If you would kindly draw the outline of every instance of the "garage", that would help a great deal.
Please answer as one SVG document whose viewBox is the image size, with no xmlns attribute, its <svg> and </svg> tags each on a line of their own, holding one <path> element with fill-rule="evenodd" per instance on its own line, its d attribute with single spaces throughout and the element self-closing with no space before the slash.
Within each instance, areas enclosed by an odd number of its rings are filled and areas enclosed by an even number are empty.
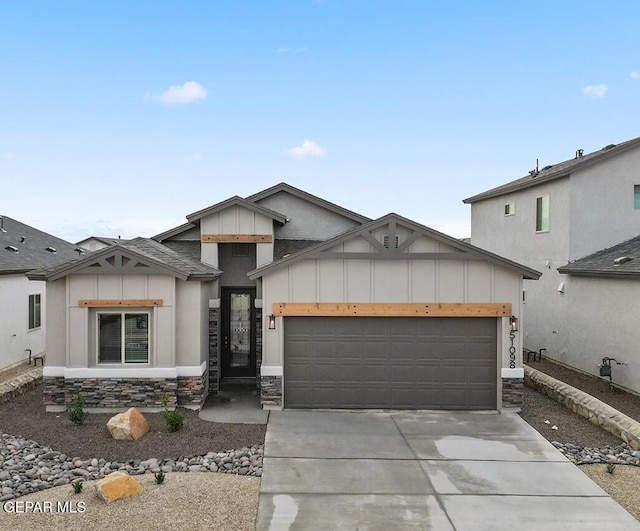
<svg viewBox="0 0 640 531">
<path fill-rule="evenodd" d="M 489 410 L 496 409 L 497 385 L 497 323 L 495 318 L 426 317 L 315 317 L 285 317 L 284 324 L 284 399 L 286 408 L 359 408 Z"/>
</svg>

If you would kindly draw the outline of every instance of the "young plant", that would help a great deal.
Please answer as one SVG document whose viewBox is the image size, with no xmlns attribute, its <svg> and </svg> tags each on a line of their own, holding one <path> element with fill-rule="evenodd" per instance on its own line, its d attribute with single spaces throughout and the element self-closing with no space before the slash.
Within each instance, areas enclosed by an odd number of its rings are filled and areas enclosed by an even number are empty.
<svg viewBox="0 0 640 531">
<path fill-rule="evenodd" d="M 77 394 L 72 395 L 72 405 L 67 411 L 69 419 L 75 424 L 79 425 L 83 423 L 85 418 L 85 413 L 83 409 L 84 402 L 80 394 L 76 393 Z"/>
<path fill-rule="evenodd" d="M 607 472 L 610 474 L 614 474 L 615 470 L 615 464 L 613 463 L 608 463 L 607 466 Z"/>
<path fill-rule="evenodd" d="M 79 494 L 82 492 L 83 488 L 83 482 L 79 481 L 76 481 L 71 483 L 73 490 L 75 494 Z"/>
<path fill-rule="evenodd" d="M 164 472 L 160 471 L 154 473 L 155 483 L 159 485 L 163 483 L 165 478 L 165 476 Z"/>
<path fill-rule="evenodd" d="M 166 423 L 167 427 L 170 432 L 174 432 L 178 431 L 183 427 L 184 423 L 184 416 L 181 412 L 176 409 L 172 411 L 168 410 L 167 406 L 170 399 L 164 394 L 161 399 L 164 409 L 161 414 Z"/>
</svg>

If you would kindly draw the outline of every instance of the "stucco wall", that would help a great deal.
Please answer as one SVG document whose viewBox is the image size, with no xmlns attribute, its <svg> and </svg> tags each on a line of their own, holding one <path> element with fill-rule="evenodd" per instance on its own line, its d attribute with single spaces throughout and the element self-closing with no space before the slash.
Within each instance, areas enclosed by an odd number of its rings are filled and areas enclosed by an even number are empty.
<svg viewBox="0 0 640 531">
<path fill-rule="evenodd" d="M 339 214 L 332 212 L 298 197 L 285 192 L 280 192 L 256 202 L 257 204 L 285 215 L 290 221 L 283 226 L 278 224 L 275 228 L 275 237 L 286 239 L 309 239 L 324 240 L 359 224 Z"/>
<path fill-rule="evenodd" d="M 46 307 L 46 296 L 45 283 L 38 281 L 29 281 L 26 276 L 22 275 L 0 275 L 0 369 L 14 364 L 26 359 L 25 349 L 31 349 L 34 355 L 43 352 L 45 348 Z M 41 293 L 41 327 L 33 330 L 28 330 L 29 308 L 29 295 Z"/>
<path fill-rule="evenodd" d="M 566 283 L 566 277 L 556 271 L 569 261 L 569 236 L 570 192 L 571 178 L 568 177 L 502 197 L 489 199 L 472 205 L 472 232 L 471 243 L 540 271 L 542 275 L 537 281 L 524 281 L 525 299 L 522 309 L 524 318 L 521 330 L 524 346 L 534 350 L 544 347 L 554 349 L 558 343 L 557 329 L 564 321 L 567 310 L 567 300 L 558 290 L 562 281 Z M 536 212 L 536 198 L 549 195 L 549 232 L 535 232 Z M 515 205 L 515 215 L 504 216 L 504 206 L 507 202 Z"/>
<path fill-rule="evenodd" d="M 631 279 L 623 280 L 565 276 L 565 303 L 567 310 L 562 319 L 555 328 L 554 341 L 547 346 L 547 354 L 557 360 L 594 375 L 599 376 L 599 367 L 603 357 L 612 357 L 627 365 L 612 365 L 613 382 L 640 394 L 640 351 L 635 340 L 638 329 L 638 301 L 640 301 L 640 281 Z"/>
<path fill-rule="evenodd" d="M 634 210 L 634 185 L 640 185 L 640 147 L 629 151 L 617 154 L 609 160 L 583 169 L 572 175 L 569 259 L 577 259 L 592 253 L 637 236 L 640 232 L 640 210 Z"/>
</svg>

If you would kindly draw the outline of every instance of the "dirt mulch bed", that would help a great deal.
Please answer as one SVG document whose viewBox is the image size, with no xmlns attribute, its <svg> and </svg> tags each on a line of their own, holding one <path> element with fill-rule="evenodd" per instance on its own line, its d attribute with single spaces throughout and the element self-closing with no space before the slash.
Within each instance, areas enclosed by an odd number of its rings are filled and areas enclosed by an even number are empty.
<svg viewBox="0 0 640 531">
<path fill-rule="evenodd" d="M 151 458 L 171 459 L 241 448 L 264 443 L 266 429 L 265 425 L 213 423 L 199 419 L 197 412 L 183 409 L 185 416 L 184 426 L 179 432 L 169 433 L 160 413 L 143 413 L 149 425 L 149 431 L 137 441 L 117 441 L 111 438 L 106 426 L 113 414 L 88 414 L 83 425 L 74 425 L 64 413 L 47 413 L 43 404 L 42 386 L 17 397 L 11 401 L 0 405 L 0 432 L 33 440 L 52 449 L 83 460 L 102 458 L 108 461 L 146 460 Z"/>
<path fill-rule="evenodd" d="M 546 359 L 544 361 L 528 362 L 526 364 L 531 367 L 552 377 L 562 381 L 595 397 L 630 417 L 640 422 L 640 396 L 628 393 L 618 388 L 611 386 L 608 380 L 579 372 Z"/>
<path fill-rule="evenodd" d="M 551 399 L 525 386 L 524 393 L 524 402 L 520 416 L 539 432 L 548 440 L 588 447 L 619 446 L 624 442 L 612 434 L 593 424 Z M 636 420 L 640 419 L 640 397 L 611 387 L 607 381 L 568 368 L 546 359 L 538 362 L 526 362 L 529 366 L 562 381 L 595 397 Z M 559 429 L 553 430 L 553 425 Z"/>
</svg>

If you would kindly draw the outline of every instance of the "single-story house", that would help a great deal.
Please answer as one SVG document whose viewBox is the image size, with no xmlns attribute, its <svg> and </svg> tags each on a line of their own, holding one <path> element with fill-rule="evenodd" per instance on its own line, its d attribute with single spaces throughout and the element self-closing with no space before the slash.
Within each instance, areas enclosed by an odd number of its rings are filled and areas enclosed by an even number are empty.
<svg viewBox="0 0 640 531">
<path fill-rule="evenodd" d="M 501 410 L 520 407 L 522 392 L 521 335 L 517 332 L 523 279 L 537 279 L 541 273 L 392 213 L 373 220 L 283 183 L 246 198 L 233 197 L 187 216 L 187 223 L 153 237 L 119 242 L 72 263 L 32 273 L 29 278 L 47 281 L 51 318 L 47 347 L 49 363 L 44 372 L 45 400 L 49 410 L 64 408 L 74 392 L 80 392 L 90 407 L 103 408 L 131 406 L 157 408 L 164 394 L 175 404 L 196 408 L 227 382 L 242 381 L 259 387 L 264 408 L 369 408 Z"/>
</svg>

